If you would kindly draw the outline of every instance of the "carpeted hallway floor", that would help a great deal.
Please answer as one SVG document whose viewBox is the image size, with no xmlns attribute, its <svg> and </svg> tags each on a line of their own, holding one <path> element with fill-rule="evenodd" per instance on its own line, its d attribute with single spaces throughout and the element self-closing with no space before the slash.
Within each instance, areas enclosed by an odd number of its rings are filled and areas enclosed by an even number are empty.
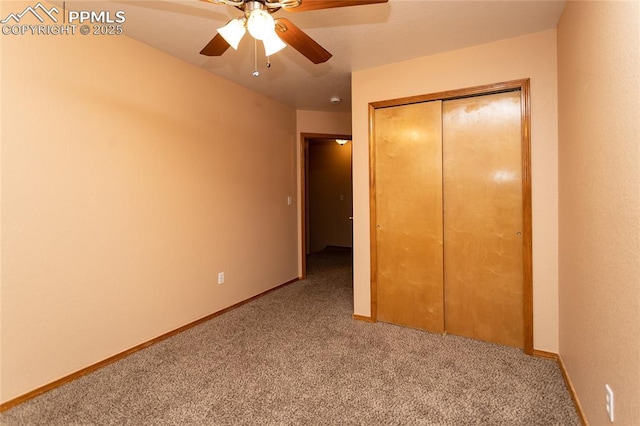
<svg viewBox="0 0 640 426">
<path fill-rule="evenodd" d="M 0 414 L 0 425 L 13 425 L 333 425 L 580 425 L 556 362 L 527 356 L 519 350 L 453 336 L 443 336 L 381 323 L 373 324 L 352 320 L 351 253 L 346 251 L 326 250 L 308 259 L 308 279 L 285 287 L 91 374 Z"/>
</svg>

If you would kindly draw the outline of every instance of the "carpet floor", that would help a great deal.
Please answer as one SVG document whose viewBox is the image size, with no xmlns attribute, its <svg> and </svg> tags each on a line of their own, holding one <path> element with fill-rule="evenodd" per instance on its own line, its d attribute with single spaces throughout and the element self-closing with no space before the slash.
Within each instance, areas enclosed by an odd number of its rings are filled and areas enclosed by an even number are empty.
<svg viewBox="0 0 640 426">
<path fill-rule="evenodd" d="M 441 335 L 380 323 L 371 324 L 352 319 L 351 252 L 326 250 L 308 258 L 308 279 L 287 286 L 61 387 L 53 390 L 0 414 L 1 425 L 469 425 L 581 425 L 556 362 L 524 355 L 521 350 L 449 335 Z"/>
</svg>

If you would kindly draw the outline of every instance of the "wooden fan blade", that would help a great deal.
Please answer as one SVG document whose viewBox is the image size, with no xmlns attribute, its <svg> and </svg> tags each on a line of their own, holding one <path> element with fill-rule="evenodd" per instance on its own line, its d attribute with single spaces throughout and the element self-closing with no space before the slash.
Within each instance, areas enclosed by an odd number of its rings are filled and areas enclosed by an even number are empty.
<svg viewBox="0 0 640 426">
<path fill-rule="evenodd" d="M 200 54 L 208 56 L 221 56 L 230 46 L 224 38 L 220 34 L 216 34 L 216 36 L 201 50 Z"/>
<path fill-rule="evenodd" d="M 319 64 L 325 62 L 331 58 L 332 54 L 330 53 L 316 42 L 309 36 L 291 22 L 285 18 L 278 18 L 276 21 L 276 33 L 283 41 L 301 53 L 315 64 Z"/>
<path fill-rule="evenodd" d="M 327 9 L 331 8 L 344 7 L 364 5 L 384 3 L 388 3 L 388 0 L 303 0 L 300 6 L 284 9 L 290 12 L 300 12 L 314 10 Z"/>
</svg>

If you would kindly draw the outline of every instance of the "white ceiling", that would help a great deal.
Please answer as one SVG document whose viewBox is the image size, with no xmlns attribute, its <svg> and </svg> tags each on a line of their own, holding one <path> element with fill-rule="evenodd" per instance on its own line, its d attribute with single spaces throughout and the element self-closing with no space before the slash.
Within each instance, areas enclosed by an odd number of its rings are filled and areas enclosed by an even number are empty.
<svg viewBox="0 0 640 426">
<path fill-rule="evenodd" d="M 458 1 L 390 0 L 385 4 L 369 5 L 293 13 L 280 10 L 273 17 L 285 16 L 334 55 L 324 64 L 314 65 L 290 46 L 271 57 L 271 66 L 268 70 L 261 45 L 258 50 L 258 63 L 259 77 L 253 77 L 254 63 L 254 43 L 250 36 L 244 37 L 237 51 L 230 49 L 221 57 L 206 57 L 198 53 L 216 33 L 216 28 L 222 26 L 232 18 L 241 16 L 241 11 L 231 6 L 211 4 L 196 0 L 170 0 L 72 2 L 75 8 L 84 2 L 88 10 L 126 10 L 126 21 L 123 26 L 126 35 L 224 78 L 298 109 L 325 111 L 349 111 L 351 107 L 350 72 L 446 51 L 555 28 L 566 1 Z M 329 102 L 332 96 L 338 96 L 344 100 L 339 106 Z"/>
</svg>

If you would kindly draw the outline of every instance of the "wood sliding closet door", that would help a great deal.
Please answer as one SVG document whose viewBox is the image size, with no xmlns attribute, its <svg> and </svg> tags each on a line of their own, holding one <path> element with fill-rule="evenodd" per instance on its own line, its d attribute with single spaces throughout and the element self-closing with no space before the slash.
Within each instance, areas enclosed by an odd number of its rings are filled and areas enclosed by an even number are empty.
<svg viewBox="0 0 640 426">
<path fill-rule="evenodd" d="M 443 105 L 443 175 L 444 225 L 445 329 L 449 333 L 517 347 L 523 347 L 523 290 L 521 128 L 520 91 L 495 94 L 445 101 Z"/>
<path fill-rule="evenodd" d="M 442 215 L 442 166 L 441 101 L 421 103 L 375 110 L 376 206 L 377 274 L 378 302 L 377 317 L 381 321 L 438 332 L 444 332 L 443 301 Z"/>
<path fill-rule="evenodd" d="M 373 111 L 372 165 L 373 191 L 372 237 L 375 254 L 372 265 L 375 294 L 373 305 L 377 320 L 437 332 L 444 332 L 516 347 L 525 347 L 524 270 L 522 115 L 521 92 L 517 90 L 440 100 L 419 102 L 411 98 L 407 104 L 376 107 Z"/>
</svg>

